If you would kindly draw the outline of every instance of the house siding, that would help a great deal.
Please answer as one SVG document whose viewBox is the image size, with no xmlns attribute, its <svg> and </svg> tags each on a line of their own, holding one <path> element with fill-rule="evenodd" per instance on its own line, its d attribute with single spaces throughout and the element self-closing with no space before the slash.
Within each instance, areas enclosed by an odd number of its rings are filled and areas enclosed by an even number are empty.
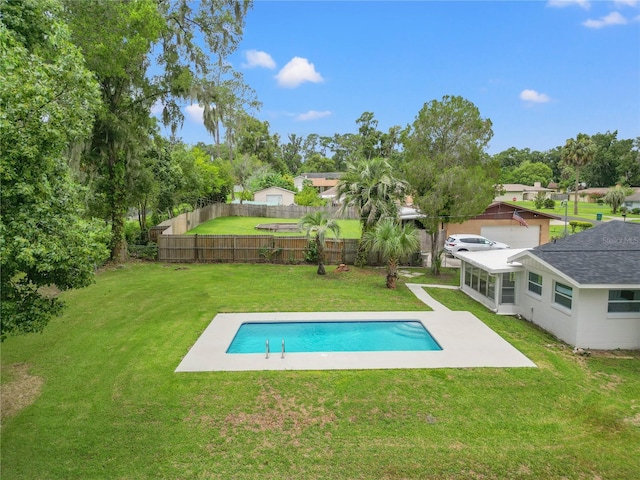
<svg viewBox="0 0 640 480">
<path fill-rule="evenodd" d="M 577 335 L 577 321 L 579 314 L 579 290 L 573 287 L 572 307 L 570 311 L 554 303 L 553 297 L 554 282 L 567 283 L 567 281 L 545 268 L 525 266 L 524 274 L 519 276 L 520 285 L 519 306 L 521 316 L 551 333 L 559 339 L 575 346 Z M 529 270 L 542 276 L 542 292 L 540 297 L 528 291 L 528 274 Z"/>
<path fill-rule="evenodd" d="M 640 349 L 640 316 L 636 313 L 630 313 L 626 315 L 607 313 L 609 293 L 609 289 L 581 289 L 580 320 L 575 345 L 582 348 L 603 349 Z"/>
</svg>

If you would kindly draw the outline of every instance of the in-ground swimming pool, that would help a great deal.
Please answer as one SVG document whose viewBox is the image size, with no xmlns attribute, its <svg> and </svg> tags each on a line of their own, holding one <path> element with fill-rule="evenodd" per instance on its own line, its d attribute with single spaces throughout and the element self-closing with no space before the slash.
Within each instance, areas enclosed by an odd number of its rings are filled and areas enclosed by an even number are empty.
<svg viewBox="0 0 640 480">
<path fill-rule="evenodd" d="M 333 370 L 435 368 L 498 367 L 536 367 L 533 363 L 473 315 L 463 311 L 397 311 L 369 312 L 275 312 L 253 313 L 218 313 L 204 330 L 176 368 L 176 372 L 288 370 Z M 369 351 L 291 352 L 291 342 L 285 338 L 286 354 L 281 356 L 280 343 L 283 338 L 272 339 L 271 355 L 265 356 L 265 339 L 261 339 L 258 354 L 230 354 L 226 352 L 243 323 L 274 323 L 373 322 L 393 322 L 406 320 L 417 321 L 436 339 L 441 350 Z"/>
<path fill-rule="evenodd" d="M 337 321 L 315 322 L 296 322 L 242 323 L 231 343 L 226 353 L 233 354 L 261 353 L 266 351 L 267 341 L 271 351 L 280 352 L 284 341 L 286 352 L 300 353 L 319 352 L 406 351 L 424 351 L 443 350 L 423 325 L 418 320 L 395 320 L 393 321 Z"/>
</svg>

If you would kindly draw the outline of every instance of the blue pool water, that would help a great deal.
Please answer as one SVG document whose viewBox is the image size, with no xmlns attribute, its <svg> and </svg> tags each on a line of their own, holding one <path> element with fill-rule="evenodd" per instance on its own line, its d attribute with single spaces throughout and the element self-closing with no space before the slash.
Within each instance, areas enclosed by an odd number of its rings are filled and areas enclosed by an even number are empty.
<svg viewBox="0 0 640 480">
<path fill-rule="evenodd" d="M 284 322 L 262 323 L 242 323 L 226 353 L 264 353 L 268 338 L 271 352 L 280 352 L 282 342 L 284 338 L 286 352 L 335 352 L 358 351 L 419 351 L 442 350 L 437 342 L 419 321 L 360 321 L 338 322 Z"/>
</svg>

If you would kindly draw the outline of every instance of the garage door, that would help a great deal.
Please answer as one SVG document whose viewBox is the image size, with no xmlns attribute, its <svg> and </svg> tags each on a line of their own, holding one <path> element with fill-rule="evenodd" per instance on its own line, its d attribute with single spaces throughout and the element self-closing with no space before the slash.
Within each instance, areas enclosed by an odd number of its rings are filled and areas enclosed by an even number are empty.
<svg viewBox="0 0 640 480">
<path fill-rule="evenodd" d="M 508 244 L 512 248 L 525 248 L 539 246 L 540 230 L 540 225 L 534 225 L 526 227 L 518 225 L 512 226 L 483 226 L 481 229 L 481 235 L 489 239 L 501 242 Z"/>
</svg>

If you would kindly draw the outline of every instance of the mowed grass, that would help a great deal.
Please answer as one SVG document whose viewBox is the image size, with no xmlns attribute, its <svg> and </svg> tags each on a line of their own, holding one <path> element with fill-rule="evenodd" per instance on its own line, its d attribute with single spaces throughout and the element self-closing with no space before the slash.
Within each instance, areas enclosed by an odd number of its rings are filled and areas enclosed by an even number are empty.
<svg viewBox="0 0 640 480">
<path fill-rule="evenodd" d="M 257 225 L 275 223 L 287 223 L 298 224 L 298 219 L 283 218 L 245 217 L 235 216 L 221 217 L 202 223 L 195 228 L 187 232 L 187 234 L 212 235 L 267 235 L 290 236 L 297 236 L 304 235 L 304 232 L 274 232 L 255 228 Z M 337 222 L 341 230 L 339 237 L 349 239 L 359 239 L 361 236 L 361 227 L 358 220 L 354 220 L 338 219 Z M 329 231 L 326 235 L 330 238 L 334 237 L 333 233 Z"/>
<path fill-rule="evenodd" d="M 601 205 L 594 203 L 578 202 L 578 213 L 577 217 L 596 221 L 598 213 L 602 214 L 603 220 L 618 219 L 623 219 L 621 212 L 619 210 L 616 214 L 612 214 L 610 205 Z M 565 211 L 570 219 L 574 217 L 574 200 L 569 200 L 566 210 L 562 205 L 560 201 L 556 201 L 556 205 L 554 209 L 536 209 L 533 201 L 528 201 L 506 202 L 514 205 L 558 216 L 564 219 Z M 640 221 L 640 215 L 627 212 L 626 217 L 626 221 Z"/>
<path fill-rule="evenodd" d="M 425 308 L 401 282 L 396 292 L 384 288 L 384 269 L 357 269 L 338 274 L 331 266 L 324 278 L 315 274 L 315 266 L 127 264 L 124 268 L 104 270 L 90 288 L 62 294 L 68 306 L 63 316 L 54 320 L 43 333 L 10 338 L 2 344 L 2 394 L 22 380 L 23 396 L 34 393 L 34 402 L 13 416 L 3 418 L 1 459 L 2 479 L 239 479 L 282 478 L 309 479 L 593 479 L 636 479 L 640 468 L 640 361 L 638 352 L 597 353 L 590 357 L 574 356 L 570 349 L 525 321 L 494 315 L 458 291 L 429 288 L 429 293 L 452 309 L 469 309 L 537 364 L 539 368 L 404 370 L 174 373 L 174 369 L 216 313 L 237 311 L 310 311 L 419 310 Z M 448 270 L 444 278 L 413 277 L 412 282 L 455 284 L 455 274 Z M 37 377 L 43 381 L 40 393 L 26 380 Z M 28 379 L 19 376 L 21 368 L 29 371 Z"/>
</svg>

